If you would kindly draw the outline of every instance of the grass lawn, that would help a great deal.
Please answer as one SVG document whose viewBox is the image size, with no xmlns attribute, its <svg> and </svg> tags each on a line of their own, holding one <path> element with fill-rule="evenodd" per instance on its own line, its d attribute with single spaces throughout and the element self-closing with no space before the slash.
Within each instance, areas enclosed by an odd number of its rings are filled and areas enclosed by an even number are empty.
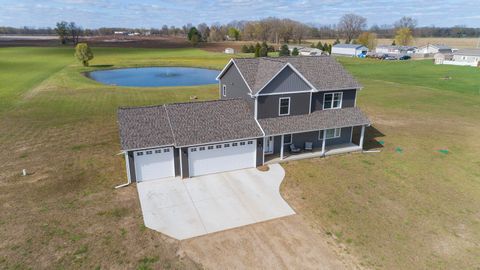
<svg viewBox="0 0 480 270">
<path fill-rule="evenodd" d="M 123 157 L 116 155 L 120 150 L 116 120 L 117 106 L 133 106 L 185 101 L 196 95 L 201 100 L 217 98 L 217 86 L 149 88 L 126 88 L 102 85 L 84 77 L 81 72 L 102 68 L 157 65 L 194 66 L 222 69 L 230 56 L 193 49 L 144 49 L 94 48 L 95 59 L 88 68 L 81 67 L 74 59 L 72 48 L 0 48 L 0 144 L 2 148 L 0 178 L 0 268 L 12 269 L 35 268 L 92 268 L 189 269 L 202 267 L 186 255 L 177 254 L 178 242 L 144 228 L 135 187 L 113 190 L 115 185 L 126 181 Z M 476 68 L 435 66 L 426 61 L 388 62 L 343 58 L 339 60 L 366 86 L 359 96 L 358 104 L 373 118 L 376 137 L 370 131 L 367 143 L 385 141 L 381 153 L 356 154 L 286 163 L 287 176 L 282 186 L 282 192 L 291 205 L 315 227 L 334 238 L 367 267 L 387 269 L 457 268 L 462 269 L 479 267 L 480 260 L 480 143 L 478 139 L 480 114 L 480 71 Z M 24 167 L 32 174 L 24 178 L 19 174 Z M 449 154 L 440 153 L 440 149 L 449 149 Z M 447 72 L 451 79 L 443 80 Z"/>
</svg>

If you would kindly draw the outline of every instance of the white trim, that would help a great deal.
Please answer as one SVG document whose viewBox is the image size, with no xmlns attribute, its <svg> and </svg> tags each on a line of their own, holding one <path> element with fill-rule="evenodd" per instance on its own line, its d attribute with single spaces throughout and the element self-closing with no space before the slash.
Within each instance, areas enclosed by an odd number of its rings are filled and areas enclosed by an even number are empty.
<svg viewBox="0 0 480 270">
<path fill-rule="evenodd" d="M 327 129 L 323 129 L 323 137 L 321 137 L 322 132 L 319 131 L 318 140 L 326 140 L 340 138 L 341 136 L 341 132 L 342 128 L 331 128 Z M 325 138 L 326 136 L 326 131 L 329 130 L 334 130 L 334 136 L 329 138 Z M 337 136 L 336 132 L 337 130 L 339 131 Z"/>
<path fill-rule="evenodd" d="M 205 145 L 218 144 L 234 142 L 238 141 L 242 141 L 255 140 L 255 139 L 265 137 L 263 136 L 260 136 L 256 137 L 242 138 L 226 140 L 223 141 L 209 142 L 188 145 L 176 146 L 176 148 L 192 147 L 196 147 Z"/>
<path fill-rule="evenodd" d="M 216 78 L 216 80 L 218 80 L 222 77 L 224 73 L 228 68 L 231 64 L 232 63 L 233 63 L 243 80 L 250 92 L 250 93 L 254 93 L 253 92 L 246 80 L 241 71 L 236 64 L 233 57 L 231 59 L 224 68 L 221 72 Z"/>
<path fill-rule="evenodd" d="M 284 135 L 281 135 L 281 141 L 280 156 L 280 160 L 283 160 L 284 154 Z"/>
<path fill-rule="evenodd" d="M 352 142 L 353 138 L 353 128 L 354 128 L 352 125 L 351 130 L 350 142 Z"/>
<path fill-rule="evenodd" d="M 256 99 L 254 101 L 254 117 L 256 121 L 258 117 L 258 98 L 252 96 L 252 98 Z M 258 121 L 257 122 L 258 124 Z M 263 133 L 263 130 L 262 131 Z"/>
<path fill-rule="evenodd" d="M 317 89 L 301 74 L 301 73 L 289 63 L 287 62 L 285 66 L 280 69 L 267 83 L 259 89 L 255 95 L 258 96 L 261 91 L 271 82 L 288 66 L 289 67 L 308 85 L 312 88 L 312 89 L 308 91 L 313 91 Z"/>
<path fill-rule="evenodd" d="M 357 91 L 359 90 L 355 90 L 354 105 L 354 107 L 356 107 L 357 97 Z M 343 101 L 343 96 L 342 99 Z"/>
<path fill-rule="evenodd" d="M 179 157 L 180 167 L 180 177 L 183 178 L 183 169 L 182 154 L 182 149 L 180 148 L 178 148 Z"/>
<path fill-rule="evenodd" d="M 344 88 L 328 89 L 316 90 L 312 92 L 333 92 L 337 91 L 354 90 L 361 90 L 365 87 L 361 86 L 359 87 L 355 87 L 357 88 L 353 87 Z"/>
<path fill-rule="evenodd" d="M 132 183 L 131 182 L 131 173 L 129 161 L 128 152 L 125 152 L 125 158 L 126 164 L 127 176 L 128 184 Z"/>
<path fill-rule="evenodd" d="M 279 98 L 278 109 L 278 116 L 286 116 L 290 115 L 291 99 L 290 97 L 281 97 Z M 281 111 L 281 103 L 282 99 L 287 99 L 288 101 L 288 112 L 286 114 L 282 114 Z"/>
<path fill-rule="evenodd" d="M 281 133 L 269 135 L 271 134 L 266 135 L 268 134 L 264 135 L 266 136 L 279 136 L 283 134 L 297 134 L 311 132 L 322 130 L 324 129 L 318 129 L 318 128 L 316 129 L 302 131 L 292 132 Z M 350 125 L 338 127 L 328 128 L 325 129 L 330 129 L 339 128 L 343 129 L 343 128 L 359 126 L 365 125 L 367 124 L 358 124 L 354 125 Z"/>
<path fill-rule="evenodd" d="M 312 104 L 312 97 L 313 93 L 311 92 L 310 93 L 309 109 L 309 114 L 311 114 Z"/>
<path fill-rule="evenodd" d="M 221 91 L 222 89 L 221 95 L 224 97 L 228 96 L 227 95 L 227 88 L 226 84 L 222 84 L 222 86 Z"/>
<path fill-rule="evenodd" d="M 264 143 L 263 152 L 264 156 L 266 154 L 273 154 L 274 152 L 274 144 L 275 136 L 265 136 L 264 139 Z M 271 145 L 272 151 L 270 151 L 266 152 L 265 149 L 266 151 L 267 139 L 268 141 L 270 137 L 272 138 L 271 143 Z"/>
<path fill-rule="evenodd" d="M 328 92 L 323 94 L 323 99 L 322 110 L 328 110 L 337 109 L 341 109 L 343 104 L 343 92 Z M 332 107 L 330 108 L 325 108 L 325 97 L 327 94 L 332 95 L 332 99 L 331 103 Z M 339 94 L 338 93 L 340 94 L 340 100 L 339 107 L 333 107 L 333 105 L 335 98 L 334 99 L 335 94 Z"/>
<path fill-rule="evenodd" d="M 363 151 L 364 134 L 365 130 L 365 125 L 362 125 L 361 134 L 359 145 Z"/>
<path fill-rule="evenodd" d="M 254 95 L 257 96 L 271 96 L 276 95 L 293 94 L 308 93 L 312 93 L 313 89 L 309 89 L 311 90 L 292 91 L 288 92 L 269 93 Z"/>
</svg>

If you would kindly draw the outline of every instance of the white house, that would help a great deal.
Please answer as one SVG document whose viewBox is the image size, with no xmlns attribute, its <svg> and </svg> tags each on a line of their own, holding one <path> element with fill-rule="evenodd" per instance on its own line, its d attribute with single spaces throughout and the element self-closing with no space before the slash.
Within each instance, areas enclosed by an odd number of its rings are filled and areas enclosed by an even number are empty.
<svg viewBox="0 0 480 270">
<path fill-rule="evenodd" d="M 415 53 L 416 47 L 408 46 L 385 45 L 384 45 L 380 45 L 376 47 L 375 52 L 377 54 L 389 54 L 400 55 L 411 54 Z"/>
<path fill-rule="evenodd" d="M 332 47 L 332 55 L 350 56 L 355 57 L 366 55 L 368 51 L 368 48 L 362 45 L 358 44 L 337 44 Z"/>
<path fill-rule="evenodd" d="M 236 51 L 232 48 L 226 48 L 224 51 L 225 54 L 234 54 L 235 52 Z"/>
<path fill-rule="evenodd" d="M 448 53 L 452 53 L 452 48 L 449 47 L 449 46 L 437 44 L 429 44 L 422 46 L 418 47 L 415 51 L 416 54 L 425 54 Z"/>
<path fill-rule="evenodd" d="M 452 65 L 467 66 L 480 67 L 480 49 L 476 49 L 462 49 L 454 52 L 450 54 L 445 54 L 437 53 L 435 56 L 435 64 L 443 64 Z"/>
</svg>

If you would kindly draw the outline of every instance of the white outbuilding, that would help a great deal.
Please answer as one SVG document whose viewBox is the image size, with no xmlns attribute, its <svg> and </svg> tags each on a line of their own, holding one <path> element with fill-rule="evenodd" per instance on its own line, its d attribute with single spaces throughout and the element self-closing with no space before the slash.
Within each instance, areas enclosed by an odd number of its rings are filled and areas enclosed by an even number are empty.
<svg viewBox="0 0 480 270">
<path fill-rule="evenodd" d="M 367 54 L 368 50 L 366 46 L 358 44 L 337 44 L 332 47 L 332 50 L 331 54 L 334 55 L 348 56 L 355 57 L 363 57 Z"/>
<path fill-rule="evenodd" d="M 236 51 L 232 48 L 226 48 L 224 51 L 225 54 L 234 54 L 235 52 Z"/>
</svg>

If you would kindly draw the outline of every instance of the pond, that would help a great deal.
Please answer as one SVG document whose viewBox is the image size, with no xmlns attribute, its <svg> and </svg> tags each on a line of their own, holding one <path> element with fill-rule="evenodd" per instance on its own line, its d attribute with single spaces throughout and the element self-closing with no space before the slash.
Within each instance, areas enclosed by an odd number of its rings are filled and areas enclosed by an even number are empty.
<svg viewBox="0 0 480 270">
<path fill-rule="evenodd" d="M 109 85 L 136 87 L 149 87 L 172 86 L 189 86 L 211 84 L 217 83 L 215 79 L 219 72 L 220 71 L 200 68 L 176 67 L 145 67 L 143 68 L 127 68 L 95 71 L 87 73 L 86 76 L 96 81 Z"/>
</svg>

